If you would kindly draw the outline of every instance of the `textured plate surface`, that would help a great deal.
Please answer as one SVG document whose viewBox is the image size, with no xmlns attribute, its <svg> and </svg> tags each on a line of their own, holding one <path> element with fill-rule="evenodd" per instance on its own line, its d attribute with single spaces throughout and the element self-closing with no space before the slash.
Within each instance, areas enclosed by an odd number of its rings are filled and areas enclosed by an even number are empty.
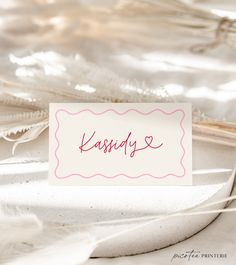
<svg viewBox="0 0 236 265">
<path fill-rule="evenodd" d="M 186 209 L 216 199 L 222 198 L 230 194 L 233 182 L 233 178 L 228 181 L 231 174 L 230 170 L 225 172 L 211 173 L 217 172 L 219 168 L 230 168 L 234 155 L 233 149 L 200 143 L 194 143 L 193 168 L 198 170 L 194 176 L 194 185 L 190 187 L 186 186 L 150 187 L 49 187 L 47 183 L 47 151 L 48 147 L 47 134 L 45 134 L 34 142 L 19 146 L 14 157 L 11 156 L 11 144 L 1 141 L 0 157 L 1 161 L 0 169 L 1 175 L 0 200 L 9 205 L 17 205 L 28 211 L 34 212 L 45 221 L 86 224 L 91 222 L 134 217 L 157 214 L 164 214 Z M 92 255 L 101 257 L 136 254 L 150 251 L 168 246 L 185 239 L 196 233 L 212 222 L 216 215 L 206 215 L 202 216 L 173 218 L 164 221 L 160 221 L 146 227 L 101 244 Z M 125 223 L 121 225 L 105 225 L 96 227 L 93 231 L 99 239 L 100 238 L 129 227 L 134 224 Z M 230 159 L 226 162 L 222 159 L 226 153 Z M 209 174 L 202 174 L 201 170 L 208 170 Z"/>
</svg>

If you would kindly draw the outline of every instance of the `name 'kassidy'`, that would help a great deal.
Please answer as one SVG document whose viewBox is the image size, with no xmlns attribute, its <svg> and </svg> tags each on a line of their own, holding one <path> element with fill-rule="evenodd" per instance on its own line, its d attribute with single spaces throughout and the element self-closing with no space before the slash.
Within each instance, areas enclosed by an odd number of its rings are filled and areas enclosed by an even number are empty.
<svg viewBox="0 0 236 265">
<path fill-rule="evenodd" d="M 93 149 L 97 149 L 103 152 L 104 153 L 109 153 L 114 152 L 118 150 L 123 149 L 124 155 L 128 155 L 132 158 L 134 157 L 137 152 L 142 151 L 149 148 L 152 149 L 158 149 L 163 146 L 163 143 L 157 145 L 153 145 L 153 136 L 144 136 L 144 141 L 142 141 L 142 145 L 138 144 L 137 140 L 132 140 L 133 136 L 132 132 L 129 132 L 126 138 L 122 140 L 108 139 L 107 138 L 103 139 L 96 139 L 96 131 L 92 132 L 94 133 L 88 135 L 84 132 L 81 140 L 81 144 L 79 147 L 81 154 L 85 152 L 87 152 Z"/>
</svg>

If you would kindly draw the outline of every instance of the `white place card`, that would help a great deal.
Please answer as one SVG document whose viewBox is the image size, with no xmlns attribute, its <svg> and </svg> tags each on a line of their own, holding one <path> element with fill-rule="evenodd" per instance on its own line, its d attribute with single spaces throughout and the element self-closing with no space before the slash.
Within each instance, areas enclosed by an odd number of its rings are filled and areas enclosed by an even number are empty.
<svg viewBox="0 0 236 265">
<path fill-rule="evenodd" d="M 190 185 L 192 181 L 192 113 L 191 104 L 185 103 L 60 103 L 50 104 L 49 163 L 49 184 L 62 185 L 164 185 Z"/>
</svg>

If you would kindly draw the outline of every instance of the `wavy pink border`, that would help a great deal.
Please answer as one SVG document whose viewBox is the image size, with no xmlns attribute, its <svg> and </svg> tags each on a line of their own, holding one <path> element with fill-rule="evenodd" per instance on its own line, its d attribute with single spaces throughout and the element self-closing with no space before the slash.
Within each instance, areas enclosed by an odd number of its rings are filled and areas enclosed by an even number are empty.
<svg viewBox="0 0 236 265">
<path fill-rule="evenodd" d="M 89 109 L 85 109 L 74 113 L 69 111 L 65 109 L 60 109 L 56 111 L 55 116 L 57 123 L 57 128 L 54 135 L 57 145 L 54 154 L 57 162 L 56 166 L 54 170 L 55 177 L 59 179 L 63 179 L 68 178 L 74 176 L 79 176 L 86 179 L 92 178 L 96 176 L 101 176 L 108 179 L 112 179 L 117 177 L 119 176 L 123 176 L 132 179 L 136 179 L 145 176 L 149 176 L 155 178 L 161 179 L 167 177 L 167 176 L 184 177 L 186 173 L 186 170 L 183 164 L 183 160 L 186 152 L 184 147 L 183 144 L 183 139 L 185 135 L 185 130 L 182 123 L 185 117 L 185 112 L 181 109 L 177 109 L 171 112 L 167 112 L 161 109 L 157 108 L 156 108 L 151 111 L 145 113 L 140 111 L 136 109 L 129 109 L 123 112 L 119 112 L 113 109 L 108 109 L 104 111 L 97 113 Z M 180 121 L 180 129 L 181 127 L 183 133 L 180 140 L 180 144 L 182 148 L 183 152 L 183 154 L 180 159 L 180 163 L 184 171 L 182 175 L 178 175 L 171 173 L 167 174 L 163 176 L 153 176 L 152 174 L 146 173 L 133 177 L 127 175 L 123 173 L 120 173 L 113 176 L 107 176 L 101 173 L 94 174 L 90 176 L 85 176 L 77 173 L 73 173 L 65 176 L 64 177 L 60 177 L 57 175 L 57 171 L 60 164 L 59 157 L 58 159 L 57 152 L 58 150 L 60 145 L 59 140 L 57 136 L 58 130 L 59 132 L 60 124 L 58 118 L 58 113 L 60 112 L 64 112 L 70 115 L 74 116 L 86 111 L 89 112 L 94 115 L 101 115 L 107 112 L 111 111 L 117 114 L 118 115 L 124 115 L 129 112 L 133 111 L 145 116 L 157 111 L 161 112 L 166 115 L 171 115 L 177 112 L 181 112 L 183 115 Z"/>
</svg>

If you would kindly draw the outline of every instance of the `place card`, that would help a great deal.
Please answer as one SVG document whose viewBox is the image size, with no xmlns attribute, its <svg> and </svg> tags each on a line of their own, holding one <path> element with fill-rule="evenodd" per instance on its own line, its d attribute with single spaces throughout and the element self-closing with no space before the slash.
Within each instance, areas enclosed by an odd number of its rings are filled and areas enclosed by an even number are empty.
<svg viewBox="0 0 236 265">
<path fill-rule="evenodd" d="M 51 103 L 50 107 L 49 134 L 49 183 L 55 185 L 126 185 L 190 185 L 192 181 L 192 113 L 191 104 L 187 103 Z"/>
</svg>

